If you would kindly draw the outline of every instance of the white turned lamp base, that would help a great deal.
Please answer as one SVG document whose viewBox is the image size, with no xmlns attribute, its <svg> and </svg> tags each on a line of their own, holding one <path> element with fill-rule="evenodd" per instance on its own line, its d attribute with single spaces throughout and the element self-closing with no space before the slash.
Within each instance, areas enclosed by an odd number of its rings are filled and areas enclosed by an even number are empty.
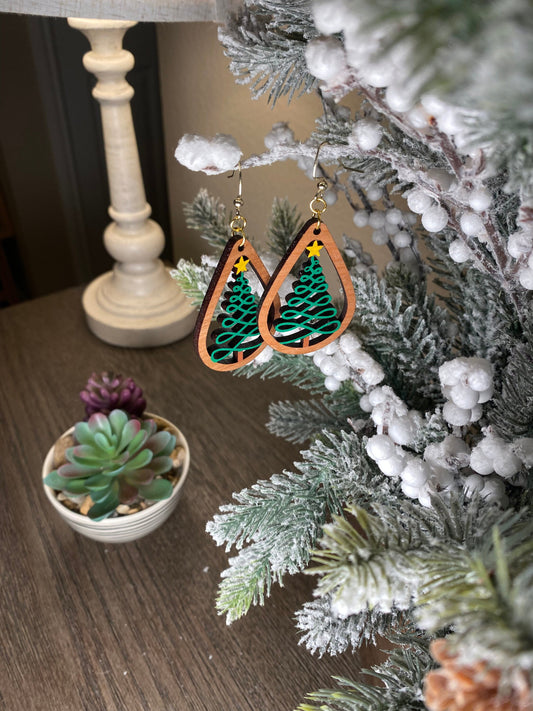
<svg viewBox="0 0 533 711">
<path fill-rule="evenodd" d="M 197 312 L 158 257 L 164 247 L 164 237 L 161 227 L 147 216 L 150 208 L 147 204 L 145 210 L 140 212 L 138 221 L 129 220 L 129 229 L 123 229 L 117 221 L 110 222 L 104 233 L 104 243 L 107 250 L 116 260 L 113 270 L 98 277 L 85 289 L 82 302 L 89 328 L 100 339 L 117 346 L 132 347 L 151 347 L 163 345 L 182 339 L 192 332 Z M 125 216 L 110 208 L 109 212 L 113 218 L 125 223 Z"/>
<path fill-rule="evenodd" d="M 123 290 L 117 287 L 117 271 L 107 272 L 91 282 L 84 292 L 82 301 L 89 328 L 100 339 L 111 344 L 124 347 L 154 347 L 168 344 L 184 338 L 192 332 L 197 315 L 197 311 L 179 289 L 162 263 L 158 261 L 166 287 L 152 296 L 136 296 L 129 293 L 126 299 Z"/>
<path fill-rule="evenodd" d="M 92 92 L 101 109 L 105 154 L 111 197 L 110 216 L 113 221 L 105 230 L 104 243 L 107 251 L 116 261 L 113 270 L 99 277 L 88 286 L 83 295 L 83 304 L 89 327 L 98 338 L 114 345 L 128 347 L 147 347 L 164 345 L 183 338 L 191 333 L 194 327 L 196 312 L 158 258 L 164 247 L 164 236 L 160 226 L 150 218 L 151 209 L 146 200 L 130 104 L 134 91 L 124 77 L 134 64 L 133 55 L 122 48 L 122 39 L 125 32 L 136 23 L 132 21 L 69 18 L 69 25 L 81 31 L 90 42 L 91 50 L 83 56 L 84 67 L 96 76 L 98 80 Z"/>
</svg>

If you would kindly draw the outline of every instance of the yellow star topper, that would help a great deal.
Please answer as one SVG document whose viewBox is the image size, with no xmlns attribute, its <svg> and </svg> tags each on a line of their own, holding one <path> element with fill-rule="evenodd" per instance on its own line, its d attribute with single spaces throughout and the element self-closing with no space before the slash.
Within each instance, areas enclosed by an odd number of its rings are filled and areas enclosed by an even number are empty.
<svg viewBox="0 0 533 711">
<path fill-rule="evenodd" d="M 236 273 L 237 275 L 248 270 L 246 265 L 249 263 L 250 259 L 246 259 L 245 260 L 243 256 L 241 256 L 238 262 L 235 263 L 234 268 L 236 269 Z"/>
<path fill-rule="evenodd" d="M 323 245 L 319 245 L 317 240 L 315 240 L 312 245 L 311 245 L 307 247 L 306 248 L 308 252 L 308 257 L 310 258 L 314 256 L 315 257 L 319 257 L 320 255 L 320 251 L 323 247 Z"/>
</svg>

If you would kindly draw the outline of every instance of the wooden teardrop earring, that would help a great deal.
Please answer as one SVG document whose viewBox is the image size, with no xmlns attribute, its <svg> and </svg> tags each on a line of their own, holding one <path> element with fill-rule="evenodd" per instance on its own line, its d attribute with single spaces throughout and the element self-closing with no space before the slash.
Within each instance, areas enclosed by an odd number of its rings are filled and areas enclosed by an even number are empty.
<svg viewBox="0 0 533 711">
<path fill-rule="evenodd" d="M 235 210 L 230 225 L 232 233 L 220 258 L 200 309 L 194 332 L 195 347 L 203 363 L 210 368 L 219 371 L 230 371 L 245 365 L 254 359 L 266 346 L 257 326 L 258 299 L 253 294 L 246 274 L 253 270 L 264 288 L 269 281 L 270 275 L 257 253 L 245 235 L 246 220 L 239 210 L 243 206 L 241 168 L 239 163 L 239 192 L 233 202 Z M 274 298 L 270 304 L 273 311 L 271 318 L 275 319 L 279 313 L 279 298 Z M 218 328 L 211 330 L 211 324 L 219 303 Z"/>
<path fill-rule="evenodd" d="M 317 181 L 317 191 L 310 204 L 312 218 L 307 221 L 288 249 L 272 276 L 259 304 L 258 321 L 259 331 L 265 343 L 277 351 L 290 354 L 299 354 L 313 352 L 333 341 L 349 326 L 355 310 L 355 293 L 350 275 L 335 241 L 321 218 L 327 207 L 323 195 L 328 183 L 322 178 Z M 329 286 L 325 278 L 321 262 L 324 253 L 328 254 L 339 280 L 343 295 L 343 304 L 338 310 L 329 292 Z M 302 254 L 307 256 L 298 277 L 292 284 L 292 292 L 287 297 L 278 314 L 279 291 Z M 317 178 L 318 154 L 322 143 L 318 148 L 313 169 L 313 179 Z"/>
</svg>

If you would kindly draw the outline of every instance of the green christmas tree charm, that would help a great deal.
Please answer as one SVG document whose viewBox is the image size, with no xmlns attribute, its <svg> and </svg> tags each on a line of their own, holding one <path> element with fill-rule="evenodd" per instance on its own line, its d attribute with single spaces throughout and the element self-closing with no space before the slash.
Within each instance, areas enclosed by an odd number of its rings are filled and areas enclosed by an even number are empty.
<svg viewBox="0 0 533 711">
<path fill-rule="evenodd" d="M 289 294 L 284 305 L 281 310 L 280 317 L 274 323 L 279 343 L 286 344 L 294 344 L 308 341 L 311 336 L 318 335 L 328 336 L 339 330 L 341 322 L 328 290 L 328 285 L 318 258 L 323 245 L 316 240 L 312 244 L 306 247 L 308 254 L 308 259 L 304 264 L 298 279 L 293 286 L 293 292 Z"/>
<path fill-rule="evenodd" d="M 232 272 L 232 277 L 228 283 L 229 290 L 224 295 L 225 300 L 220 304 L 223 312 L 218 318 L 220 328 L 214 331 L 211 336 L 213 343 L 208 349 L 211 360 L 216 363 L 223 362 L 236 357 L 242 360 L 245 355 L 256 350 L 262 341 L 257 326 L 257 302 L 251 291 L 250 285 L 245 275 L 249 260 L 241 256 L 234 266 Z"/>
<path fill-rule="evenodd" d="M 198 316 L 194 336 L 197 351 L 205 366 L 220 371 L 233 370 L 247 364 L 257 356 L 266 346 L 257 326 L 257 316 L 258 306 L 256 297 L 252 293 L 246 272 L 252 269 L 262 287 L 266 288 L 270 275 L 250 242 L 238 234 L 232 236 L 228 241 L 213 275 Z M 273 319 L 279 314 L 279 296 L 272 304 Z M 221 312 L 218 318 L 218 328 L 211 330 L 213 320 L 217 310 Z"/>
<path fill-rule="evenodd" d="M 259 331 L 265 343 L 277 351 L 290 354 L 309 353 L 323 347 L 340 336 L 349 324 L 355 310 L 355 295 L 350 275 L 337 246 L 325 224 L 314 217 L 305 223 L 278 265 L 267 286 L 260 302 L 257 316 Z M 328 255 L 339 281 L 342 304 L 338 309 L 334 304 L 320 261 L 324 254 Z M 285 299 L 277 317 L 272 309 L 301 254 L 307 257 L 297 279 L 292 286 L 293 290 Z"/>
</svg>

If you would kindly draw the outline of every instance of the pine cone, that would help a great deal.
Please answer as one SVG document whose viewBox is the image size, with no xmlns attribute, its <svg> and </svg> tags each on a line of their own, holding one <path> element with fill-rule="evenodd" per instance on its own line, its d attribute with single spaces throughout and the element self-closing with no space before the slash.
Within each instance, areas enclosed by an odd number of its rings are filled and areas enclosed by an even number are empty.
<svg viewBox="0 0 533 711">
<path fill-rule="evenodd" d="M 104 372 L 100 374 L 93 373 L 86 384 L 85 389 L 80 392 L 80 397 L 85 404 L 85 410 L 88 418 L 93 414 L 98 412 L 107 415 L 114 409 L 121 409 L 133 416 L 140 417 L 144 412 L 146 405 L 142 389 L 136 384 L 132 378 L 125 378 L 121 375 L 116 375 L 111 372 Z"/>
<path fill-rule="evenodd" d="M 521 670 L 514 675 L 512 689 L 505 694 L 499 691 L 501 673 L 495 669 L 490 669 L 486 663 L 481 661 L 470 665 L 465 665 L 459 662 L 456 656 L 450 653 L 448 642 L 444 639 L 437 639 L 432 642 L 430 651 L 435 660 L 441 664 L 441 668 L 428 673 L 425 679 L 424 689 L 425 703 L 429 711 L 533 711 L 533 699 L 530 686 L 525 674 Z"/>
</svg>

